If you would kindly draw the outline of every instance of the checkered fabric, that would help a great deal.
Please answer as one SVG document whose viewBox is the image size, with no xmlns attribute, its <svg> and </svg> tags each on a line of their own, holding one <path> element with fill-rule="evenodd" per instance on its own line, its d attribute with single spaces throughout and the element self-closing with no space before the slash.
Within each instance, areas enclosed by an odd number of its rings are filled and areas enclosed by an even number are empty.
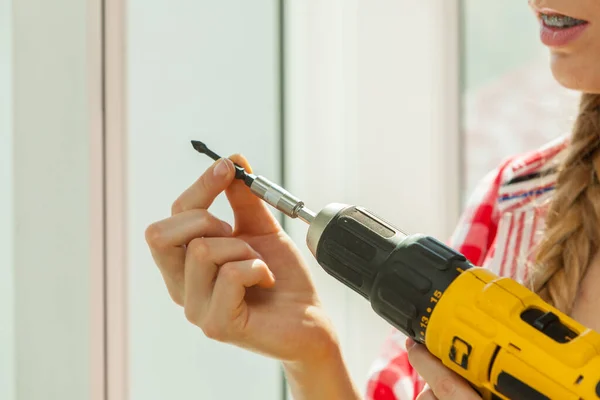
<svg viewBox="0 0 600 400">
<path fill-rule="evenodd" d="M 568 138 L 563 136 L 533 152 L 509 158 L 482 180 L 471 197 L 457 227 L 450 240 L 449 245 L 466 256 L 472 264 L 493 270 L 498 276 L 508 276 L 522 283 L 527 277 L 527 263 L 532 260 L 535 245 L 539 242 L 544 223 L 544 215 L 548 202 L 552 195 L 557 176 L 555 172 L 538 176 L 534 175 L 556 167 L 564 157 Z M 406 337 L 394 329 L 384 345 L 382 353 L 372 366 L 365 399 L 374 400 L 414 400 L 423 389 L 426 384 L 409 363 L 404 344 Z M 516 177 L 524 178 L 514 183 L 508 183 Z"/>
</svg>

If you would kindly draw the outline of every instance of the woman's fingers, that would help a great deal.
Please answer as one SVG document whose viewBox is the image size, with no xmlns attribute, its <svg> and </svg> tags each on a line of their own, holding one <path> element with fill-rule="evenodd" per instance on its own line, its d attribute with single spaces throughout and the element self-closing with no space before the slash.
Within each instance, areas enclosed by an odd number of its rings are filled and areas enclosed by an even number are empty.
<svg viewBox="0 0 600 400">
<path fill-rule="evenodd" d="M 252 281 L 258 277 L 258 270 L 264 269 L 270 274 L 263 261 L 259 261 L 260 255 L 245 242 L 234 238 L 206 238 L 193 240 L 187 250 L 185 266 L 185 291 L 184 304 L 186 317 L 191 322 L 201 327 L 209 337 L 217 336 L 216 331 L 222 332 L 227 322 L 231 320 L 233 304 L 240 304 L 243 298 L 236 297 L 233 301 L 230 297 L 237 296 L 239 288 L 233 293 L 229 287 L 222 288 L 223 285 L 239 286 Z M 265 266 L 255 268 L 251 265 L 260 263 Z"/>
<path fill-rule="evenodd" d="M 205 210 L 196 209 L 180 213 L 164 220 L 155 223 L 149 226 L 146 231 L 146 240 L 150 248 L 152 255 L 162 274 L 171 297 L 179 305 L 183 305 L 183 283 L 184 263 L 186 251 L 184 247 L 195 238 L 202 237 L 212 237 L 231 236 L 232 229 L 228 224 L 220 220 Z"/>
<path fill-rule="evenodd" d="M 240 234 L 259 235 L 264 235 L 277 232 L 281 229 L 274 215 L 270 212 L 269 207 L 265 202 L 251 192 L 249 188 L 241 181 L 236 180 L 226 189 L 226 194 L 233 210 L 235 219 L 235 226 L 236 232 Z M 245 168 L 247 172 L 251 173 L 252 169 L 247 160 L 242 155 L 235 155 L 231 157 L 233 162 Z"/>
<path fill-rule="evenodd" d="M 163 250 L 185 245 L 195 238 L 206 236 L 231 236 L 232 230 L 230 225 L 216 217 L 206 210 L 202 209 L 193 209 L 173 216 L 157 222 L 149 226 L 146 232 L 146 239 L 152 250 L 159 252 Z"/>
<path fill-rule="evenodd" d="M 217 161 L 201 175 L 199 179 L 190 186 L 172 205 L 172 214 L 174 215 L 192 209 L 208 209 L 218 195 L 226 189 L 231 183 L 235 175 L 235 168 L 231 160 L 226 159 L 222 159 Z"/>
<path fill-rule="evenodd" d="M 415 343 L 409 338 L 406 346 L 410 363 L 425 380 L 438 400 L 480 400 L 481 398 L 468 384 L 465 380 L 446 367 L 435 357 L 429 353 L 425 346 Z"/>
<path fill-rule="evenodd" d="M 265 263 L 258 259 L 228 262 L 218 269 L 213 291 L 204 313 L 202 309 L 205 305 L 200 297 L 191 296 L 191 304 L 186 303 L 186 317 L 194 323 L 200 326 L 208 337 L 220 341 L 234 341 L 239 338 L 239 334 L 244 331 L 248 320 L 248 307 L 244 300 L 246 289 L 253 286 L 270 287 L 274 284 L 274 278 Z"/>
<path fill-rule="evenodd" d="M 228 159 L 221 159 L 212 166 L 173 203 L 172 210 L 173 215 L 195 208 L 208 209 L 219 194 L 225 190 L 235 216 L 236 231 L 240 234 L 262 235 L 276 232 L 280 230 L 279 224 L 266 203 L 252 193 L 248 187 L 241 180 L 235 180 L 235 169 L 234 162 L 245 168 L 248 173 L 252 172 L 251 167 L 246 159 L 240 155 L 235 155 Z"/>
<path fill-rule="evenodd" d="M 270 271 L 265 262 L 259 259 L 253 259 L 224 264 L 219 270 L 214 289 L 212 306 L 217 310 L 221 310 L 225 313 L 216 313 L 223 316 L 236 317 L 235 313 L 239 310 L 240 306 L 243 302 L 246 289 L 256 285 L 265 288 L 272 287 L 275 282 L 274 276 Z"/>
</svg>

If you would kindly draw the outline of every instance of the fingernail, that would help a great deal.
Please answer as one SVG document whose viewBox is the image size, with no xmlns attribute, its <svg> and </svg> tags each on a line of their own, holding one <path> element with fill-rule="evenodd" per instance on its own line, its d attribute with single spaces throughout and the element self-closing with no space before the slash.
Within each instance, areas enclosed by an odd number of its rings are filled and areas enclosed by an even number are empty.
<svg viewBox="0 0 600 400">
<path fill-rule="evenodd" d="M 228 223 L 224 222 L 222 222 L 222 225 L 224 230 L 227 235 L 231 235 L 233 232 L 233 228 Z"/>
<path fill-rule="evenodd" d="M 406 350 L 410 350 L 416 343 L 411 337 L 407 338 L 405 345 L 406 349 Z"/>
<path fill-rule="evenodd" d="M 224 177 L 228 175 L 230 169 L 228 163 L 226 159 L 221 159 L 217 164 L 214 169 L 214 175 L 217 177 Z"/>
</svg>

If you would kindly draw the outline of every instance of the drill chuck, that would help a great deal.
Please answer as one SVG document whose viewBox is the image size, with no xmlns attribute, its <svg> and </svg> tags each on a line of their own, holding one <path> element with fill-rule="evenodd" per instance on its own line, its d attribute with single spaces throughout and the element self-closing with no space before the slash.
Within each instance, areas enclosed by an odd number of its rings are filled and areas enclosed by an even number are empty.
<svg viewBox="0 0 600 400">
<path fill-rule="evenodd" d="M 450 249 L 431 237 L 416 235 L 408 236 L 363 208 L 338 204 L 331 204 L 323 209 L 316 217 L 310 226 L 307 237 L 307 245 L 321 266 L 330 274 L 371 302 L 372 306 L 377 313 L 391 324 L 418 342 L 425 343 L 427 324 L 423 322 L 429 320 L 444 291 L 460 273 L 472 267 L 462 255 Z"/>
</svg>

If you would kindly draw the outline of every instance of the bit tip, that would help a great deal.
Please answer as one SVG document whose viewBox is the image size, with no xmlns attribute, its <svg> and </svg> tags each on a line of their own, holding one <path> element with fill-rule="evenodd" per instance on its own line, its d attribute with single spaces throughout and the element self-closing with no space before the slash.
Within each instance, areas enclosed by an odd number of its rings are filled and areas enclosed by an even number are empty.
<svg viewBox="0 0 600 400">
<path fill-rule="evenodd" d="M 191 140 L 191 143 L 194 149 L 200 153 L 204 154 L 216 161 L 220 159 L 221 157 L 208 148 L 203 142 L 195 140 Z M 235 175 L 236 179 L 244 180 L 246 185 L 250 187 L 254 180 L 254 176 L 247 173 L 244 168 L 234 163 L 236 171 Z"/>
<path fill-rule="evenodd" d="M 192 140 L 191 143 L 194 149 L 199 152 L 202 153 L 206 153 L 207 147 L 203 142 L 195 140 Z"/>
</svg>

